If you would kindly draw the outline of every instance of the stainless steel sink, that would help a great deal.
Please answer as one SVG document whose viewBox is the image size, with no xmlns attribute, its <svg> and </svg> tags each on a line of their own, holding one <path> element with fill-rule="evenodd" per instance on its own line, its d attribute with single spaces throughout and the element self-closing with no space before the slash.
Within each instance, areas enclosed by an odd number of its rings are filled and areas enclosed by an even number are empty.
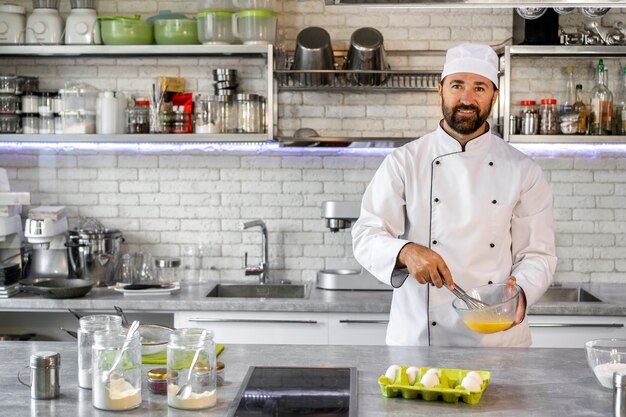
<svg viewBox="0 0 626 417">
<path fill-rule="evenodd" d="M 307 286 L 303 284 L 217 284 L 205 297 L 232 298 L 293 298 L 302 299 L 307 297 Z"/>
<path fill-rule="evenodd" d="M 550 287 L 542 297 L 538 301 L 538 303 L 558 303 L 565 302 L 569 303 L 588 302 L 604 302 L 600 299 L 582 288 L 572 288 Z"/>
</svg>

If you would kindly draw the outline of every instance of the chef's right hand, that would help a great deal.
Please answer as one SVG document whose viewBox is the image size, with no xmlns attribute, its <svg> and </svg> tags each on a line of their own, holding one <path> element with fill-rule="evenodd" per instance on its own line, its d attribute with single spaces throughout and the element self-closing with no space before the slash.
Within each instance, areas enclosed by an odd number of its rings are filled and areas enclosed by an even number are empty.
<svg viewBox="0 0 626 417">
<path fill-rule="evenodd" d="M 436 287 L 440 288 L 445 284 L 451 289 L 455 286 L 450 272 L 445 262 L 441 256 L 429 248 L 415 243 L 407 243 L 401 250 L 398 255 L 396 263 L 396 268 L 401 268 L 406 267 L 408 271 L 419 283 L 424 284 L 433 283 Z"/>
</svg>

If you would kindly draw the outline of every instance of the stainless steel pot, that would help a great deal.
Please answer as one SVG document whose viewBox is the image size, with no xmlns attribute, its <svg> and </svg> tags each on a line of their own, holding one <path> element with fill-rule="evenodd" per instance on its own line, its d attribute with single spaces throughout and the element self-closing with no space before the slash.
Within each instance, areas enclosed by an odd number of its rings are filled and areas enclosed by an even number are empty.
<svg viewBox="0 0 626 417">
<path fill-rule="evenodd" d="M 71 277 L 86 279 L 92 281 L 98 286 L 105 286 L 112 283 L 115 270 L 120 257 L 120 247 L 124 240 L 121 231 L 116 229 L 96 228 L 78 228 L 68 232 L 66 245 L 68 252 L 70 272 Z"/>
</svg>

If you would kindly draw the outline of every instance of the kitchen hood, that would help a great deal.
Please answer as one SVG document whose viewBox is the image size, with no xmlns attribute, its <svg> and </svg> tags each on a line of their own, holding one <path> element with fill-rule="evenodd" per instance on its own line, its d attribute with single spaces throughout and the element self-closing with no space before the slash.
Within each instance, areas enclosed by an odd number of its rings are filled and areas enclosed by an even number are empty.
<svg viewBox="0 0 626 417">
<path fill-rule="evenodd" d="M 424 8 L 506 8 L 529 7 L 560 7 L 564 6 L 571 7 L 624 7 L 624 0 L 515 0 L 325 0 L 325 5 L 359 5 L 375 7 L 401 7 Z"/>
</svg>

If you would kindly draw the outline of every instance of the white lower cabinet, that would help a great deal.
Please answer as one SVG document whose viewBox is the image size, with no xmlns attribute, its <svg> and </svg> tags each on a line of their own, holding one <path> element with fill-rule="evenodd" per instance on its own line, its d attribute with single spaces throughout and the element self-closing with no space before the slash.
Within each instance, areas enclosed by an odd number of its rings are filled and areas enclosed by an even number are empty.
<svg viewBox="0 0 626 417">
<path fill-rule="evenodd" d="M 228 344 L 328 344 L 328 328 L 327 315 L 323 313 L 277 312 L 257 312 L 223 311 L 205 312 L 181 312 L 175 314 L 175 328 L 193 327 L 207 329 L 214 331 L 214 338 L 217 343 Z"/>
<path fill-rule="evenodd" d="M 223 311 L 207 312 L 188 312 L 176 312 L 174 321 L 176 328 L 192 327 L 209 329 L 214 332 L 216 342 L 227 344 L 321 344 L 344 345 L 384 345 L 388 318 L 388 314 L 346 313 L 260 312 Z"/>
<path fill-rule="evenodd" d="M 329 344 L 334 345 L 385 345 L 386 330 L 389 318 L 389 314 L 377 314 L 365 313 L 353 314 L 331 313 L 329 316 Z"/>
<path fill-rule="evenodd" d="M 585 342 L 593 339 L 604 338 L 626 338 L 626 317 L 612 316 L 563 316 L 529 315 L 528 317 L 533 343 L 532 347 L 580 348 L 584 346 Z"/>
</svg>

